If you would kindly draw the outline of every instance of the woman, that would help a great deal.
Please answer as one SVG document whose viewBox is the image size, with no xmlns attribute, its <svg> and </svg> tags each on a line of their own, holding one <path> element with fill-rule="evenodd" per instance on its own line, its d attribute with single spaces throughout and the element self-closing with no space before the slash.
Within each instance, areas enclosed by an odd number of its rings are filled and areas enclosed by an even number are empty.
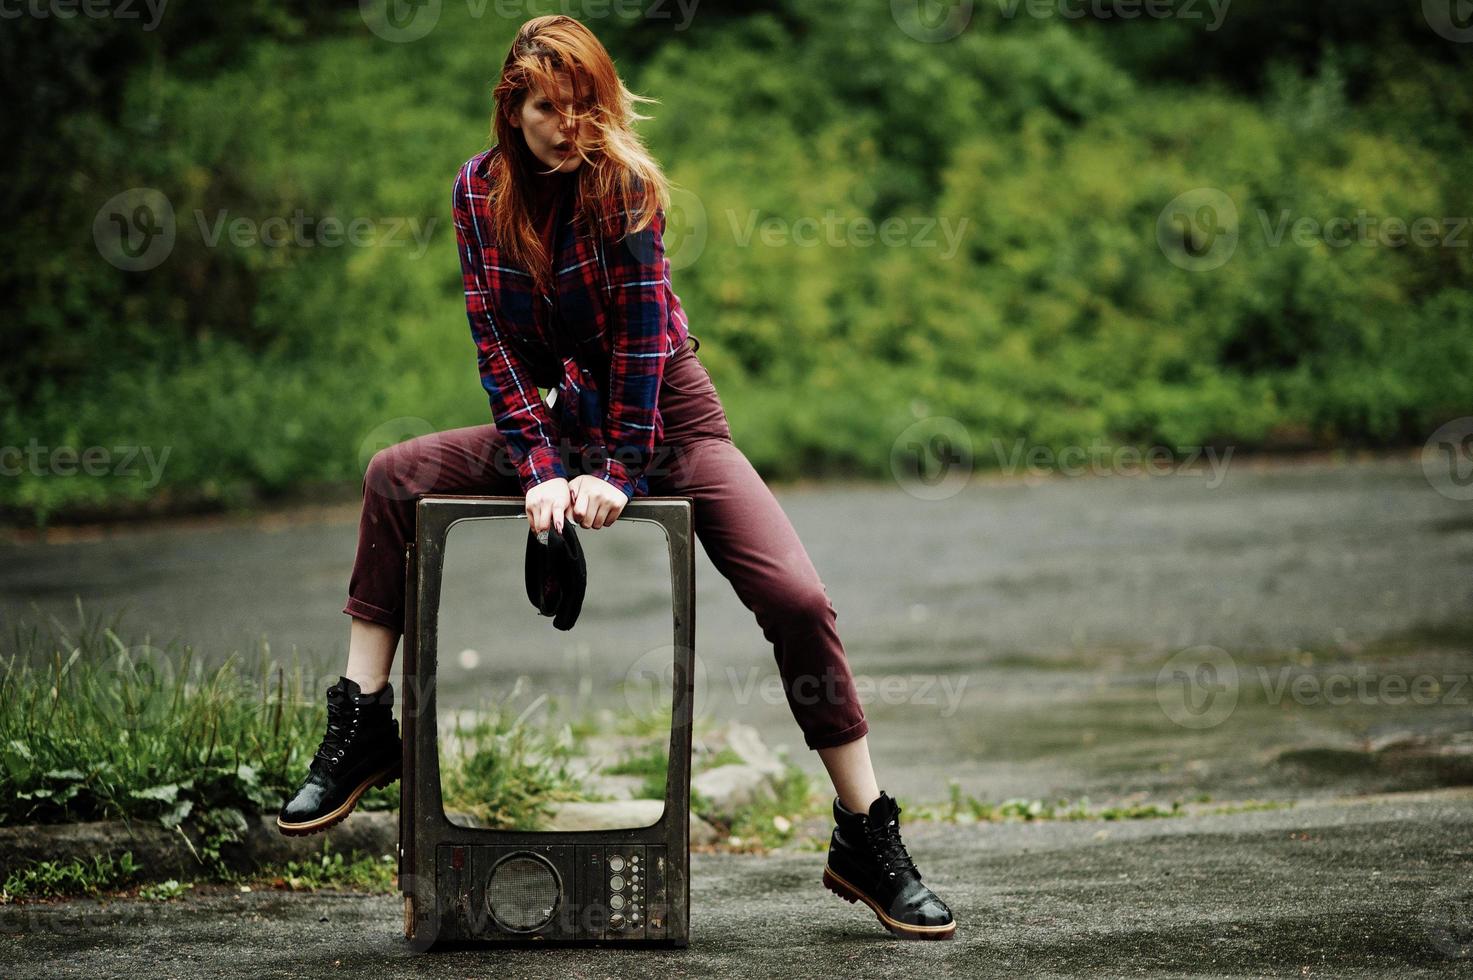
<svg viewBox="0 0 1473 980">
<path fill-rule="evenodd" d="M 495 423 L 419 437 L 379 452 L 367 468 L 358 548 L 345 612 L 352 616 L 347 670 L 329 693 L 329 728 L 301 790 L 283 808 L 277 822 L 285 834 L 314 833 L 344 819 L 368 787 L 392 783 L 400 774 L 400 744 L 388 677 L 404 619 L 404 546 L 413 533 L 415 500 L 429 493 L 524 495 L 526 516 L 537 532 L 570 519 L 585 530 L 609 527 L 634 495 L 693 497 L 695 532 L 711 560 L 754 614 L 774 649 L 789 702 L 809 748 L 818 751 L 836 789 L 835 823 L 823 884 L 850 901 L 864 901 L 891 932 L 907 938 L 949 938 L 956 930 L 950 909 L 922 883 L 899 835 L 899 807 L 877 787 L 867 746 L 867 725 L 824 587 L 783 510 L 731 438 L 727 420 L 671 282 L 663 246 L 665 178 L 632 129 L 636 97 L 623 86 L 604 47 L 580 22 L 562 15 L 528 20 L 517 34 L 495 90 L 494 147 L 468 160 L 454 180 L 453 207 L 471 329 Z M 539 396 L 538 388 L 557 388 L 551 406 Z"/>
</svg>

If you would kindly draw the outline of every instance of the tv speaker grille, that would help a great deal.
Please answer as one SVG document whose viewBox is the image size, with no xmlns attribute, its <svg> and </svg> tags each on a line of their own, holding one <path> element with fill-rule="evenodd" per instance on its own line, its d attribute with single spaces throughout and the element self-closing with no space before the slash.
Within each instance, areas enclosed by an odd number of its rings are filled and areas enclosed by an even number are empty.
<svg viewBox="0 0 1473 980">
<path fill-rule="evenodd" d="M 493 867 L 486 884 L 486 902 L 490 915 L 503 929 L 513 932 L 534 932 L 552 920 L 561 899 L 562 883 L 557 871 L 545 858 L 533 853 L 526 852 L 506 856 Z"/>
</svg>

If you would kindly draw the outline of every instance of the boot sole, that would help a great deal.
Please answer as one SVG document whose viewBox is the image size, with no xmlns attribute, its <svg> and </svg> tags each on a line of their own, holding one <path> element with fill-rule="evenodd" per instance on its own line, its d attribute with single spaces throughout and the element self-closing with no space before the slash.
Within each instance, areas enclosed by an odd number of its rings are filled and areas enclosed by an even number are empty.
<svg viewBox="0 0 1473 980">
<path fill-rule="evenodd" d="M 285 836 L 306 836 L 324 831 L 341 822 L 354 810 L 359 799 L 370 787 L 386 787 L 400 778 L 403 763 L 397 763 L 361 782 L 345 801 L 336 809 L 325 815 L 314 820 L 298 823 L 285 823 L 278 816 L 277 821 L 279 831 Z"/>
<path fill-rule="evenodd" d="M 934 926 L 922 926 L 903 923 L 889 916 L 866 894 L 833 871 L 826 865 L 823 874 L 823 883 L 826 888 L 850 903 L 862 902 L 876 914 L 878 920 L 893 934 L 900 938 L 926 940 L 948 940 L 953 938 L 956 928 L 956 922 Z"/>
</svg>

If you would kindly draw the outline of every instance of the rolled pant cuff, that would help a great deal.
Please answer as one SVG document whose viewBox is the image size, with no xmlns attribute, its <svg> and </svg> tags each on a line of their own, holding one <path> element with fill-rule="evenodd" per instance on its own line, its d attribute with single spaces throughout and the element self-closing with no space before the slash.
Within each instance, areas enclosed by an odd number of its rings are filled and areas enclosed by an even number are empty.
<svg viewBox="0 0 1473 980">
<path fill-rule="evenodd" d="M 805 741 L 809 749 L 814 750 L 833 747 L 851 742 L 867 735 L 869 728 L 866 720 L 862 719 L 860 722 L 836 733 L 817 736 L 810 736 L 805 733 Z"/>
<path fill-rule="evenodd" d="M 350 596 L 347 603 L 342 611 L 347 615 L 383 626 L 402 634 L 404 625 L 402 612 L 394 613 Z"/>
</svg>

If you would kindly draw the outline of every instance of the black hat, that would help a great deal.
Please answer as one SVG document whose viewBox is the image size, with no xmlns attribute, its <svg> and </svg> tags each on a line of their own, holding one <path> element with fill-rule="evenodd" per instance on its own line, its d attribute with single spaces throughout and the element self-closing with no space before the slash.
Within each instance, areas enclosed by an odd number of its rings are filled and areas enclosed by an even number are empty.
<svg viewBox="0 0 1473 980">
<path fill-rule="evenodd" d="M 542 616 L 554 617 L 554 627 L 564 631 L 571 630 L 579 615 L 585 594 L 587 578 L 586 563 L 572 523 L 566 523 L 561 534 L 554 525 L 540 534 L 529 528 L 524 567 L 527 596 Z"/>
</svg>

